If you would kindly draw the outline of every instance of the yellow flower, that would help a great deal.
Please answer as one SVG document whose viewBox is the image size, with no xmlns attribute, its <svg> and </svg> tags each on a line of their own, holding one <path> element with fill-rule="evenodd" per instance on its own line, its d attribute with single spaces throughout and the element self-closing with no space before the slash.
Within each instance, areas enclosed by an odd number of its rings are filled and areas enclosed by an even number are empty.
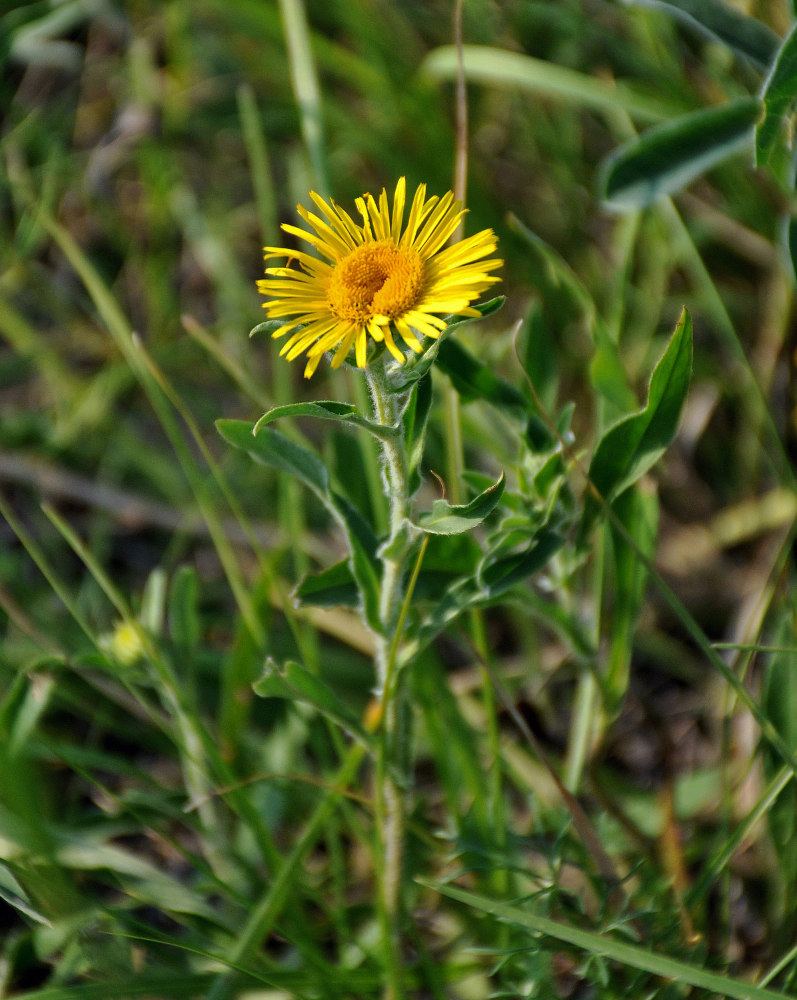
<svg viewBox="0 0 797 1000">
<path fill-rule="evenodd" d="M 400 364 L 405 358 L 394 339 L 394 333 L 417 354 L 423 351 L 419 336 L 438 337 L 448 324 L 440 315 L 479 316 L 470 303 L 499 279 L 489 274 L 504 263 L 496 258 L 484 260 L 498 245 L 493 230 L 485 230 L 445 248 L 465 211 L 450 191 L 441 198 L 426 196 L 426 184 L 417 187 L 405 226 L 406 182 L 402 177 L 396 187 L 391 210 L 384 188 L 377 202 L 369 193 L 355 200 L 363 223 L 359 225 L 331 199 L 327 202 L 314 191 L 309 194 L 322 215 L 316 215 L 299 205 L 298 212 L 315 232 L 284 224 L 282 228 L 310 244 L 325 260 L 301 251 L 266 246 L 265 258 L 288 258 L 287 266 L 265 268 L 267 277 L 258 282 L 260 292 L 271 297 L 264 305 L 269 318 L 288 320 L 272 334 L 276 338 L 289 335 L 280 352 L 290 361 L 306 351 L 305 377 L 311 377 L 324 353 L 335 348 L 332 366 L 337 369 L 354 345 L 357 366 L 366 367 L 368 339 L 384 344 Z M 299 268 L 289 266 L 297 260 Z"/>
<path fill-rule="evenodd" d="M 103 636 L 101 640 L 102 647 L 113 656 L 124 666 L 129 667 L 138 661 L 144 654 L 144 647 L 142 643 L 140 633 L 132 624 L 124 622 L 118 622 L 111 634 Z"/>
</svg>

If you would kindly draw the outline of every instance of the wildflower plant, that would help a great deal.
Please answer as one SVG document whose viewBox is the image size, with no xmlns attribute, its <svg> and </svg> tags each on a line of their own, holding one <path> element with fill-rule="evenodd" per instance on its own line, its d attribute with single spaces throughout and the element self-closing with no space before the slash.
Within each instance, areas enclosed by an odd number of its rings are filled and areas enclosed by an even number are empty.
<svg viewBox="0 0 797 1000">
<path fill-rule="evenodd" d="M 291 403 L 271 409 L 255 422 L 224 420 L 217 422 L 224 439 L 263 464 L 296 477 L 316 495 L 342 529 L 350 549 L 347 559 L 301 579 L 295 594 L 300 603 L 324 606 L 346 602 L 359 612 L 374 638 L 376 687 L 374 710 L 359 723 L 333 689 L 297 663 L 269 664 L 256 689 L 260 694 L 308 702 L 356 737 L 355 763 L 366 750 L 374 756 L 375 854 L 387 981 L 386 998 L 403 996 L 404 847 L 407 807 L 412 787 L 411 713 L 406 675 L 423 649 L 465 613 L 529 593 L 525 581 L 548 565 L 570 544 L 559 571 L 572 572 L 582 561 L 586 540 L 605 507 L 617 502 L 656 461 L 674 434 L 691 372 L 691 325 L 685 312 L 652 377 L 647 405 L 615 422 L 598 443 L 587 475 L 593 490 L 581 512 L 574 502 L 569 479 L 578 463 L 569 426 L 569 407 L 555 423 L 543 412 L 532 384 L 528 395 L 501 379 L 456 341 L 457 326 L 495 313 L 503 299 L 477 300 L 498 282 L 495 235 L 488 229 L 447 246 L 465 213 L 452 194 L 427 198 L 425 184 L 416 189 L 405 224 L 406 184 L 401 178 L 391 204 L 386 193 L 358 198 L 359 223 L 333 201 L 310 193 L 319 214 L 297 208 L 312 231 L 284 225 L 319 254 L 267 246 L 265 259 L 287 258 L 287 265 L 269 266 L 260 286 L 269 320 L 254 329 L 284 340 L 281 352 L 289 361 L 305 354 L 307 378 L 329 352 L 334 369 L 349 361 L 362 370 L 369 389 L 371 413 L 339 400 Z M 467 503 L 451 504 L 442 495 L 426 510 L 416 510 L 415 499 L 422 482 L 426 424 L 433 398 L 432 368 L 441 368 L 464 398 L 481 397 L 502 411 L 515 429 L 522 455 L 510 490 L 503 470 L 495 482 L 474 471 L 468 479 L 479 486 Z M 374 436 L 381 450 L 382 480 L 389 507 L 388 531 L 381 537 L 351 497 L 338 493 L 320 456 L 277 431 L 271 424 L 287 417 L 313 417 Z M 621 527 L 614 546 L 632 574 L 623 612 L 632 631 L 641 595 L 638 542 Z M 623 695 L 628 663 L 616 656 L 603 681 L 607 704 Z M 621 520 L 634 523 L 634 500 Z M 427 563 L 434 565 L 433 584 L 424 578 Z M 470 536 L 464 548 L 456 536 Z"/>
</svg>

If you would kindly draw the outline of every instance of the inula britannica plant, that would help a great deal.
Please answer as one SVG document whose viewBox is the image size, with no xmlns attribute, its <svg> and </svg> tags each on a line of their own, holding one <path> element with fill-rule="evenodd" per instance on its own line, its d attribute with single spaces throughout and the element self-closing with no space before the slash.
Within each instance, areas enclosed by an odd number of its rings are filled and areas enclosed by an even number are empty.
<svg viewBox="0 0 797 1000">
<path fill-rule="evenodd" d="M 365 368 L 373 412 L 366 417 L 347 404 L 329 402 L 292 406 L 267 414 L 253 428 L 256 442 L 276 416 L 302 413 L 353 422 L 377 437 L 382 453 L 382 475 L 389 508 L 389 532 L 380 540 L 348 501 L 324 489 L 326 503 L 343 525 L 352 548 L 348 568 L 360 592 L 359 609 L 374 635 L 377 712 L 375 789 L 376 855 L 379 859 L 379 903 L 388 981 L 386 996 L 402 995 L 402 866 L 406 799 L 409 788 L 411 718 L 400 676 L 409 659 L 401 651 L 418 627 L 417 616 L 409 616 L 412 592 L 426 549 L 426 530 L 412 519 L 410 502 L 419 484 L 425 425 L 431 399 L 428 369 L 433 355 L 406 378 L 392 378 L 406 363 L 405 349 L 422 356 L 425 347 L 441 340 L 454 319 L 478 318 L 484 313 L 471 304 L 500 279 L 493 274 L 504 262 L 492 256 L 497 240 L 489 229 L 449 245 L 466 211 L 451 193 L 427 197 L 425 184 L 419 186 L 407 207 L 405 178 L 398 180 L 391 205 L 384 188 L 377 200 L 367 193 L 356 200 L 359 222 L 334 202 L 309 193 L 319 215 L 298 205 L 299 214 L 313 232 L 285 224 L 282 229 L 309 244 L 316 253 L 267 246 L 265 259 L 288 258 L 288 266 L 268 267 L 258 289 L 269 298 L 263 305 L 271 321 L 280 321 L 271 336 L 286 339 L 280 353 L 290 360 L 306 354 L 305 377 L 311 376 L 326 352 L 332 352 L 332 368 L 337 368 L 352 354 L 357 368 Z M 486 517 L 503 491 L 503 477 L 471 505 L 437 508 L 425 529 L 443 535 L 463 532 Z M 296 458 L 296 447 L 271 433 L 270 447 Z M 306 456 L 297 463 L 307 470 Z"/>
<path fill-rule="evenodd" d="M 287 263 L 266 267 L 266 277 L 258 282 L 268 320 L 253 330 L 285 339 L 280 353 L 289 360 L 306 355 L 305 377 L 311 376 L 327 353 L 334 369 L 346 362 L 361 370 L 368 387 L 369 412 L 339 400 L 288 403 L 270 410 L 256 422 L 220 420 L 222 436 L 264 464 L 297 478 L 317 496 L 345 537 L 349 553 L 343 561 L 304 576 L 295 592 L 300 605 L 346 605 L 360 615 L 372 641 L 375 683 L 373 708 L 362 722 L 355 719 L 334 688 L 298 662 L 268 663 L 257 693 L 308 703 L 356 737 L 342 771 L 342 786 L 370 753 L 376 889 L 386 1000 L 404 997 L 412 888 L 405 874 L 406 808 L 412 800 L 412 706 L 409 694 L 412 667 L 432 641 L 465 615 L 479 641 L 481 609 L 517 593 L 528 599 L 527 579 L 550 563 L 579 532 L 579 513 L 570 491 L 569 408 L 554 423 L 542 413 L 536 400 L 494 374 L 452 334 L 463 323 L 491 314 L 503 304 L 501 298 L 479 303 L 480 296 L 500 280 L 496 237 L 490 228 L 454 242 L 465 212 L 450 192 L 439 198 L 420 185 L 408 204 L 404 177 L 399 179 L 391 202 L 384 188 L 378 198 L 366 194 L 356 200 L 358 220 L 333 201 L 310 193 L 316 212 L 297 206 L 308 227 L 282 226 L 312 250 L 266 247 L 266 262 L 279 258 Z M 432 368 L 447 374 L 457 392 L 481 398 L 504 412 L 523 456 L 510 491 L 503 472 L 495 479 L 473 469 L 440 489 L 432 476 L 421 493 L 427 420 L 433 403 Z M 656 460 L 664 440 L 672 436 L 688 383 L 692 332 L 685 314 L 651 380 L 647 407 L 609 429 L 597 447 L 589 473 L 607 501 L 619 496 Z M 290 417 L 309 417 L 338 423 L 355 433 L 372 435 L 379 447 L 386 528 L 380 530 L 349 481 L 338 484 L 318 453 L 273 429 L 274 421 Z M 565 573 L 581 564 L 580 547 L 601 513 L 594 497 L 580 520 L 581 541 L 562 561 Z M 451 504 L 434 492 L 458 492 L 467 480 L 473 495 L 467 503 Z M 626 663 L 619 661 L 605 681 L 607 702 L 612 688 Z M 490 743 L 497 758 L 499 734 L 494 728 Z"/>
</svg>

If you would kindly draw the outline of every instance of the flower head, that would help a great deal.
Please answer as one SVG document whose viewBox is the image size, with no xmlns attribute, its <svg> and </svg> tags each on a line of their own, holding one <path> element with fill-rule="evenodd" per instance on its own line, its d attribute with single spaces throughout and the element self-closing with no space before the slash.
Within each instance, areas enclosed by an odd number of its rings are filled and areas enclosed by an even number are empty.
<svg viewBox="0 0 797 1000">
<path fill-rule="evenodd" d="M 280 353 L 291 360 L 306 352 L 305 377 L 311 377 L 324 353 L 335 349 L 331 365 L 337 369 L 354 346 L 357 366 L 366 367 L 368 339 L 384 344 L 400 364 L 405 358 L 395 341 L 396 334 L 413 352 L 423 352 L 419 336 L 438 337 L 448 324 L 440 315 L 479 316 L 470 303 L 499 279 L 489 274 L 504 263 L 497 258 L 486 259 L 497 247 L 494 231 L 486 230 L 446 247 L 465 211 L 452 193 L 426 198 L 426 185 L 417 187 L 405 225 L 406 183 L 402 177 L 397 184 L 391 208 L 384 188 L 377 202 L 369 193 L 355 200 L 362 221 L 360 225 L 333 201 L 310 192 L 319 216 L 298 205 L 298 213 L 314 232 L 286 224 L 281 228 L 309 243 L 321 256 L 276 247 L 265 247 L 265 258 L 288 258 L 288 266 L 266 267 L 266 277 L 258 282 L 260 292 L 271 297 L 264 305 L 269 318 L 286 320 L 273 334 L 276 339 L 288 335 Z"/>
</svg>

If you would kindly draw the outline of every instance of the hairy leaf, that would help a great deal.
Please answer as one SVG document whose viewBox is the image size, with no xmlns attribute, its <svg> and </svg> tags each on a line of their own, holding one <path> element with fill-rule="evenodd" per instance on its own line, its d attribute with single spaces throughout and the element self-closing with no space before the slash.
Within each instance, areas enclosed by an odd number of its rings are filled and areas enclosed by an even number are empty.
<svg viewBox="0 0 797 1000">
<path fill-rule="evenodd" d="M 461 505 L 451 505 L 441 498 L 434 502 L 432 511 L 421 513 L 418 518 L 418 526 L 427 533 L 447 535 L 458 534 L 469 530 L 484 520 L 495 508 L 503 493 L 505 485 L 505 477 L 503 472 L 499 479 L 491 486 L 467 504 Z"/>
<path fill-rule="evenodd" d="M 688 312 L 684 309 L 675 330 L 651 377 L 646 405 L 643 409 L 624 417 L 607 429 L 596 448 L 589 467 L 589 480 L 605 502 L 611 502 L 655 464 L 674 437 L 689 385 L 692 365 L 692 326 Z M 580 533 L 582 543 L 601 509 L 601 502 L 591 492 L 587 497 Z"/>
<path fill-rule="evenodd" d="M 617 209 L 637 209 L 649 205 L 658 198 L 675 192 L 712 167 L 745 147 L 752 138 L 754 126 L 761 112 L 761 102 L 754 98 L 741 98 L 718 107 L 700 110 L 651 129 L 617 149 L 604 163 L 601 180 L 602 196 Z"/>
<path fill-rule="evenodd" d="M 510 383 L 496 375 L 492 368 L 477 359 L 454 338 L 441 343 L 438 355 L 438 368 L 449 377 L 454 387 L 464 402 L 479 399 L 483 399 L 499 407 L 527 412 L 530 408 L 530 403 L 523 393 Z"/>
<path fill-rule="evenodd" d="M 769 67 L 777 51 L 780 41 L 777 35 L 764 23 L 743 13 L 722 0 L 625 0 L 636 5 L 662 9 L 684 23 L 701 31 L 722 42 L 739 54 L 749 59 L 762 68 Z"/>
<path fill-rule="evenodd" d="M 275 697 L 291 701 L 297 701 L 311 706 L 338 725 L 365 745 L 369 746 L 369 737 L 356 716 L 337 696 L 330 686 L 316 675 L 294 661 L 287 661 L 280 667 L 272 658 L 268 658 L 264 666 L 264 673 L 253 685 L 254 692 L 261 697 Z"/>
<path fill-rule="evenodd" d="M 224 439 L 234 446 L 247 452 L 258 462 L 296 477 L 323 499 L 329 500 L 329 480 L 326 468 L 320 458 L 308 449 L 295 443 L 270 427 L 264 428 L 255 436 L 253 424 L 242 420 L 221 419 L 216 422 L 217 428 Z"/>
</svg>

